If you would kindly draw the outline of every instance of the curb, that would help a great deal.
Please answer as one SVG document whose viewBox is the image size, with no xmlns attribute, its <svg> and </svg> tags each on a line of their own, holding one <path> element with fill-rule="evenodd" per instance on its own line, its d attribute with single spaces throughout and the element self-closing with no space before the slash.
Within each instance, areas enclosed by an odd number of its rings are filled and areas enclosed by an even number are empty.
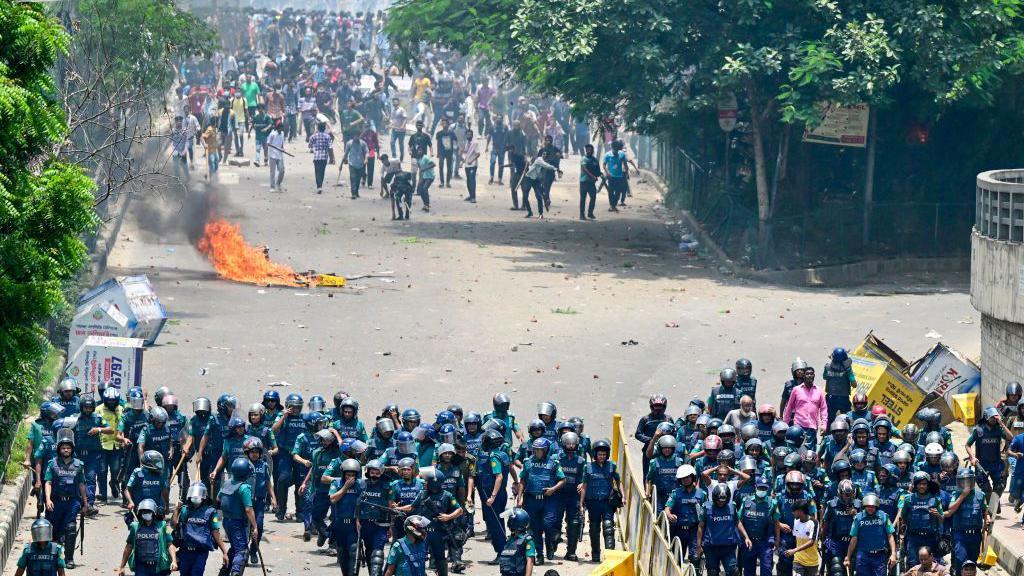
<svg viewBox="0 0 1024 576">
<path fill-rule="evenodd" d="M 1002 530 L 999 531 L 993 530 L 989 540 L 989 543 L 997 554 L 999 566 L 1012 576 L 1017 576 L 1024 575 L 1024 558 L 1018 555 L 1020 550 L 1014 550 L 1009 543 L 999 536 L 1006 536 L 1005 540 L 1010 540 L 1009 535 L 1001 534 Z M 1020 540 L 1021 534 L 1014 535 L 1018 543 Z"/>
<path fill-rule="evenodd" d="M 701 224 L 689 210 L 675 209 L 673 213 L 678 215 L 698 240 L 705 253 L 718 266 L 739 277 L 759 282 L 808 287 L 840 287 L 860 284 L 871 275 L 913 272 L 943 272 L 958 271 L 969 272 L 971 260 L 969 256 L 957 257 L 912 257 L 866 260 L 836 265 L 783 270 L 756 270 L 736 264 L 720 246 L 706 232 Z M 669 191 L 659 175 L 646 169 L 640 169 L 647 180 L 665 197 Z"/>
<path fill-rule="evenodd" d="M 26 471 L 22 473 L 14 483 L 4 486 L 0 494 L 0 573 L 4 569 L 7 559 L 11 556 L 18 531 L 19 524 L 24 514 L 31 490 L 30 474 Z"/>
</svg>

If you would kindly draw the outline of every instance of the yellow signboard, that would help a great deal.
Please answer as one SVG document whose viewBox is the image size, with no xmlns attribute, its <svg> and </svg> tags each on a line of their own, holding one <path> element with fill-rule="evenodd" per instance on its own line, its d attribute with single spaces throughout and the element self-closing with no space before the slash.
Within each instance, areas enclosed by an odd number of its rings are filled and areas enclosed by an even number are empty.
<svg viewBox="0 0 1024 576">
<path fill-rule="evenodd" d="M 924 399 L 925 395 L 911 380 L 891 363 L 868 357 L 853 355 L 851 359 L 858 392 L 863 392 L 867 395 L 870 407 L 878 404 L 886 407 L 890 421 L 899 428 L 911 421 L 917 409 Z"/>
<path fill-rule="evenodd" d="M 909 364 L 894 350 L 888 346 L 870 331 L 862 343 L 849 354 L 865 358 L 869 358 L 884 362 L 891 362 L 898 370 L 906 370 Z"/>
</svg>

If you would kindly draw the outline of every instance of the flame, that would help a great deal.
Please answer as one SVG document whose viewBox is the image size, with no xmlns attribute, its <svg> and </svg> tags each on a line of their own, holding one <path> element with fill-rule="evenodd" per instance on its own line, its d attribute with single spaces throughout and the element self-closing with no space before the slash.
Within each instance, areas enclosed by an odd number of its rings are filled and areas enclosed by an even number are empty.
<svg viewBox="0 0 1024 576">
<path fill-rule="evenodd" d="M 306 285 L 299 282 L 296 274 L 290 266 L 272 262 L 268 259 L 264 250 L 250 245 L 246 242 L 240 231 L 240 226 L 221 219 L 206 222 L 203 237 L 198 241 L 197 249 L 207 257 L 216 270 L 219 276 L 231 280 L 262 285 L 273 285 L 297 287 Z"/>
</svg>

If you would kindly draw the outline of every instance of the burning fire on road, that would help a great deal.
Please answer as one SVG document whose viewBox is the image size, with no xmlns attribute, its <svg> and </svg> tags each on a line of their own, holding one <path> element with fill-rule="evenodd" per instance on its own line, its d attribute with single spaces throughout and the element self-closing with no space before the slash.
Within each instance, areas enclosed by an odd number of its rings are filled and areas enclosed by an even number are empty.
<svg viewBox="0 0 1024 576">
<path fill-rule="evenodd" d="M 205 224 L 203 236 L 198 240 L 197 248 L 211 263 L 220 277 L 239 282 L 269 286 L 301 287 L 324 286 L 340 287 L 345 284 L 345 277 L 329 274 L 319 274 L 313 271 L 298 274 L 289 266 L 270 261 L 267 248 L 256 247 L 247 243 L 240 230 L 240 226 L 221 219 L 212 219 Z"/>
</svg>

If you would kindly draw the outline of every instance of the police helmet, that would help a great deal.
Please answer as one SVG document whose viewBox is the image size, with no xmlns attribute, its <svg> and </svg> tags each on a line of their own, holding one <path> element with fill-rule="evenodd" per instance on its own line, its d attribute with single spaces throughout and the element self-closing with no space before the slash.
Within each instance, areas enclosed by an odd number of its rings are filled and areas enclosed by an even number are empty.
<svg viewBox="0 0 1024 576">
<path fill-rule="evenodd" d="M 577 449 L 579 445 L 579 436 L 574 432 L 567 432 L 560 437 L 560 443 L 563 449 L 567 451 L 573 451 Z"/>
<path fill-rule="evenodd" d="M 240 456 L 233 460 L 230 466 L 230 473 L 233 479 L 237 481 L 243 481 L 249 478 L 252 472 L 252 467 L 249 461 L 245 458 Z"/>
<path fill-rule="evenodd" d="M 354 473 L 358 474 L 361 472 L 362 468 L 358 460 L 350 458 L 345 460 L 341 464 L 341 469 L 342 473 Z"/>
<path fill-rule="evenodd" d="M 655 394 L 650 397 L 649 402 L 649 407 L 653 409 L 657 406 L 663 409 L 667 407 L 667 398 L 662 394 Z"/>
<path fill-rule="evenodd" d="M 802 459 L 799 452 L 791 452 L 786 455 L 783 461 L 784 467 L 791 469 L 799 469 L 801 466 Z"/>
<path fill-rule="evenodd" d="M 218 412 L 225 416 L 229 416 L 237 408 L 237 399 L 235 396 L 228 394 L 223 394 L 218 397 L 217 404 L 217 408 Z"/>
<path fill-rule="evenodd" d="M 722 384 L 728 383 L 735 383 L 737 376 L 736 370 L 731 368 L 727 368 L 720 371 L 719 377 Z"/>
<path fill-rule="evenodd" d="M 745 456 L 740 459 L 738 466 L 740 470 L 744 472 L 751 472 L 757 470 L 757 461 L 753 457 L 749 456 Z"/>
<path fill-rule="evenodd" d="M 551 444 L 549 440 L 545 438 L 537 438 L 532 442 L 531 446 L 531 450 L 535 452 L 539 450 L 543 450 L 546 454 L 550 451 Z"/>
<path fill-rule="evenodd" d="M 760 416 L 763 415 L 770 415 L 775 416 L 775 406 L 766 403 L 759 406 L 756 413 Z"/>
<path fill-rule="evenodd" d="M 382 436 L 389 436 L 394 433 L 396 429 L 393 420 L 390 418 L 384 417 L 377 420 L 375 426 L 378 435 Z"/>
<path fill-rule="evenodd" d="M 567 422 L 572 425 L 573 429 L 578 435 L 582 435 L 584 430 L 584 421 L 581 417 L 576 416 L 569 418 Z"/>
<path fill-rule="evenodd" d="M 397 466 L 400 469 L 415 469 L 415 460 L 409 457 L 405 457 L 398 461 Z"/>
<path fill-rule="evenodd" d="M 1022 396 L 1022 387 L 1020 383 L 1015 381 L 1012 381 L 1006 384 L 1005 393 L 1006 397 L 1015 396 Z"/>
<path fill-rule="evenodd" d="M 872 506 L 877 508 L 880 504 L 880 499 L 876 494 L 872 493 L 867 493 L 862 499 L 862 505 L 865 507 Z"/>
<path fill-rule="evenodd" d="M 778 446 L 773 449 L 771 456 L 780 465 L 784 463 L 785 459 L 793 450 L 786 446 Z"/>
<path fill-rule="evenodd" d="M 80 406 L 83 410 L 86 408 L 90 408 L 95 409 L 96 403 L 95 397 L 91 393 L 87 393 L 82 395 L 80 401 Z"/>
<path fill-rule="evenodd" d="M 411 454 L 416 448 L 416 439 L 408 432 L 402 431 L 395 435 L 395 445 L 402 454 Z"/>
<path fill-rule="evenodd" d="M 849 460 L 851 464 L 855 465 L 860 464 L 865 464 L 867 461 L 867 451 L 858 448 L 851 451 L 849 456 Z"/>
<path fill-rule="evenodd" d="M 697 475 L 696 470 L 692 465 L 687 464 L 683 464 L 678 467 L 676 471 L 676 479 L 679 480 L 683 479 L 687 477 L 693 477 L 695 480 Z"/>
<path fill-rule="evenodd" d="M 337 438 L 331 430 L 324 429 L 316 432 L 315 436 L 322 444 L 330 445 L 336 442 Z"/>
<path fill-rule="evenodd" d="M 102 400 L 105 404 L 109 404 L 115 406 L 119 404 L 121 399 L 119 392 L 115 387 L 109 387 L 104 389 L 102 395 Z"/>
<path fill-rule="evenodd" d="M 892 457 L 892 462 L 897 464 L 902 463 L 911 464 L 913 460 L 913 456 L 908 452 L 904 450 L 900 449 L 895 452 Z"/>
<path fill-rule="evenodd" d="M 357 400 L 351 397 L 345 397 L 338 405 L 339 411 L 342 412 L 347 408 L 352 410 L 354 415 L 358 414 L 359 410 L 359 404 Z"/>
<path fill-rule="evenodd" d="M 740 436 L 744 443 L 751 439 L 759 437 L 759 432 L 758 428 L 756 424 L 752 422 L 748 422 L 740 428 Z"/>
<path fill-rule="evenodd" d="M 444 410 L 439 412 L 436 416 L 436 420 L 435 425 L 439 427 L 446 425 L 454 425 L 457 421 L 456 417 L 454 413 L 448 410 Z"/>
<path fill-rule="evenodd" d="M 454 454 L 456 453 L 454 445 L 450 443 L 443 443 L 438 446 L 437 451 L 437 455 L 438 457 L 442 456 L 446 454 Z"/>
<path fill-rule="evenodd" d="M 712 489 L 711 494 L 712 500 L 716 503 L 723 504 L 728 502 L 731 498 L 731 491 L 729 485 L 725 483 L 717 483 Z"/>
<path fill-rule="evenodd" d="M 792 425 L 787 428 L 786 437 L 786 442 L 793 447 L 797 447 L 803 445 L 804 439 L 804 431 L 802 427 L 796 425 Z"/>
<path fill-rule="evenodd" d="M 205 397 L 199 397 L 194 399 L 192 404 L 193 412 L 197 413 L 201 412 L 212 413 L 212 407 L 210 399 Z M 105 394 L 105 400 L 106 398 L 106 392 Z"/>
<path fill-rule="evenodd" d="M 444 424 L 437 433 L 442 443 L 443 442 L 453 444 L 457 435 L 457 430 L 453 424 Z"/>
<path fill-rule="evenodd" d="M 56 439 L 56 445 L 58 448 L 63 445 L 66 444 L 70 445 L 73 450 L 76 444 L 75 439 L 75 434 L 73 430 L 65 428 L 62 428 L 57 430 Z"/>
<path fill-rule="evenodd" d="M 478 426 L 482 424 L 482 417 L 479 412 L 469 411 L 465 416 L 463 420 L 463 425 L 467 427 L 472 424 Z"/>
<path fill-rule="evenodd" d="M 155 425 L 162 425 L 166 423 L 169 417 L 167 411 L 163 408 L 158 406 L 151 409 L 149 413 L 149 418 L 151 423 Z"/>
<path fill-rule="evenodd" d="M 749 453 L 755 447 L 763 451 L 763 444 L 760 439 L 755 437 L 747 440 L 744 444 L 745 451 Z"/>
<path fill-rule="evenodd" d="M 723 464 L 730 465 L 735 461 L 735 453 L 730 449 L 722 449 L 718 454 L 716 459 L 719 464 Z"/>
<path fill-rule="evenodd" d="M 677 440 L 672 436 L 663 436 L 658 439 L 657 444 L 657 448 L 660 453 L 664 449 L 670 449 L 675 450 L 677 446 Z M 705 444 L 706 447 L 706 441 Z"/>
<path fill-rule="evenodd" d="M 688 417 L 692 415 L 697 415 L 698 417 L 702 414 L 702 410 L 697 406 L 690 404 L 692 405 L 688 405 L 685 411 L 685 416 Z"/>
<path fill-rule="evenodd" d="M 611 449 L 610 442 L 604 439 L 600 439 L 593 443 L 591 449 L 592 455 L 596 456 L 596 454 L 599 450 L 608 452 L 609 456 L 610 456 Z"/>
<path fill-rule="evenodd" d="M 711 434 L 704 439 L 703 446 L 705 451 L 712 450 L 721 450 L 723 447 L 723 442 L 720 436 L 713 434 Z"/>
<path fill-rule="evenodd" d="M 986 406 L 982 412 L 982 417 L 983 421 L 987 421 L 991 419 L 999 416 L 999 410 L 993 406 Z"/>
<path fill-rule="evenodd" d="M 41 518 L 34 521 L 31 526 L 31 537 L 33 543 L 43 543 L 52 541 L 53 537 L 53 527 L 49 520 Z"/>
<path fill-rule="evenodd" d="M 504 442 L 504 437 L 497 430 L 489 430 L 483 434 L 482 447 L 485 451 L 491 451 L 500 447 Z M 594 444 L 596 449 L 597 443 Z"/>
<path fill-rule="evenodd" d="M 421 421 L 421 416 L 419 411 L 415 409 L 410 408 L 403 411 L 401 417 L 401 421 L 405 424 L 413 424 L 418 425 Z"/>
<path fill-rule="evenodd" d="M 676 430 L 674 423 L 670 422 L 662 422 L 657 425 L 656 430 L 659 433 L 663 435 L 674 435 Z"/>
<path fill-rule="evenodd" d="M 849 461 L 845 459 L 837 459 L 832 463 L 831 470 L 832 477 L 836 477 L 840 474 L 844 472 L 849 472 L 851 469 L 851 465 Z"/>
<path fill-rule="evenodd" d="M 326 401 L 321 395 L 315 395 L 311 396 L 308 402 L 308 407 L 310 411 L 323 412 L 326 408 Z"/>
<path fill-rule="evenodd" d="M 155 404 L 158 406 L 162 405 L 162 399 L 167 395 L 171 394 L 171 390 L 166 386 L 162 386 L 154 392 L 154 396 Z"/>
<path fill-rule="evenodd" d="M 368 461 L 365 467 L 368 474 L 370 470 L 375 470 L 379 472 L 383 473 L 384 469 L 383 463 L 378 459 L 373 459 Z"/>
<path fill-rule="evenodd" d="M 802 488 L 805 484 L 805 478 L 802 472 L 796 470 L 792 470 L 787 472 L 784 478 L 785 484 L 790 485 L 800 485 Z"/>
<path fill-rule="evenodd" d="M 927 472 L 921 471 L 917 471 L 912 474 L 911 479 L 912 486 L 916 487 L 918 483 L 922 482 L 929 483 L 931 480 L 930 476 Z"/>
<path fill-rule="evenodd" d="M 307 412 L 302 415 L 302 419 L 308 431 L 313 432 L 319 429 L 320 422 L 323 422 L 322 415 L 318 413 Z"/>
<path fill-rule="evenodd" d="M 849 479 L 844 479 L 839 482 L 838 489 L 838 494 L 842 496 L 851 497 L 856 494 L 856 487 L 853 482 Z"/>
<path fill-rule="evenodd" d="M 557 408 L 554 403 L 549 401 L 545 401 L 538 404 L 537 411 L 538 416 L 548 416 L 554 419 L 557 415 Z"/>
<path fill-rule="evenodd" d="M 933 442 L 925 445 L 925 452 L 926 458 L 934 458 L 938 459 L 944 452 L 942 445 L 938 443 Z"/>
<path fill-rule="evenodd" d="M 496 393 L 492 398 L 492 405 L 495 410 L 501 412 L 506 412 L 510 405 L 510 400 L 507 394 L 503 393 Z"/>
<path fill-rule="evenodd" d="M 723 421 L 718 418 L 712 418 L 706 423 L 706 428 L 709 430 L 713 429 L 716 430 L 723 425 Z"/>
<path fill-rule="evenodd" d="M 867 405 L 868 401 L 867 395 L 863 392 L 857 391 L 859 392 L 855 393 L 852 399 L 852 403 L 854 407 L 861 406 L 860 410 Z"/>
<path fill-rule="evenodd" d="M 728 435 L 733 437 L 735 440 L 736 432 L 735 428 L 731 425 L 726 423 L 721 425 L 718 429 L 717 434 L 720 438 Z"/>
<path fill-rule="evenodd" d="M 65 377 L 59 382 L 58 387 L 58 392 L 62 393 L 65 392 L 70 392 L 77 393 L 80 391 L 80 387 L 75 379 L 71 377 Z"/>
<path fill-rule="evenodd" d="M 697 419 L 695 424 L 698 428 L 702 427 L 706 428 L 708 423 L 711 421 L 710 415 L 702 413 Z"/>
<path fill-rule="evenodd" d="M 941 469 L 947 472 L 951 472 L 957 470 L 959 463 L 958 459 L 955 453 L 947 451 L 942 454 L 939 461 Z"/>
<path fill-rule="evenodd" d="M 404 529 L 406 533 L 421 540 L 426 537 L 426 531 L 431 522 L 428 519 L 420 515 L 414 515 L 407 518 L 404 523 Z"/>
<path fill-rule="evenodd" d="M 262 403 L 273 402 L 280 405 L 280 395 L 276 390 L 271 390 L 264 393 L 262 399 Z"/>
<path fill-rule="evenodd" d="M 198 481 L 191 484 L 188 489 L 186 495 L 186 499 L 194 506 L 199 506 L 208 496 L 208 492 L 207 488 L 203 482 L 198 482 Z"/>
<path fill-rule="evenodd" d="M 142 467 L 154 471 L 162 471 L 164 468 L 164 459 L 161 453 L 155 450 L 146 450 L 141 457 L 140 462 Z"/>
<path fill-rule="evenodd" d="M 773 423 L 771 432 L 773 437 L 780 434 L 788 433 L 789 427 L 788 425 L 780 420 L 777 420 Z"/>
<path fill-rule="evenodd" d="M 259 438 L 254 437 L 250 437 L 245 439 L 243 443 L 243 452 L 248 453 L 251 451 L 257 450 L 262 451 L 264 448 L 262 442 Z"/>
<path fill-rule="evenodd" d="M 228 431 L 233 431 L 240 428 L 244 431 L 246 425 L 244 421 L 237 417 L 233 417 L 228 420 L 227 427 Z"/>
<path fill-rule="evenodd" d="M 529 515 L 523 508 L 514 508 L 508 517 L 507 521 L 507 525 L 510 531 L 522 531 L 529 527 Z"/>
<path fill-rule="evenodd" d="M 287 395 L 285 402 L 286 408 L 291 408 L 295 407 L 302 408 L 304 404 L 304 401 L 301 395 L 294 393 Z"/>
<path fill-rule="evenodd" d="M 839 347 L 835 347 L 830 356 L 833 363 L 843 365 L 845 365 L 849 359 L 848 353 L 845 348 Z"/>
<path fill-rule="evenodd" d="M 266 410 L 265 406 L 261 403 L 253 403 L 249 406 L 248 413 L 250 417 L 255 414 L 261 417 L 265 414 Z"/>
<path fill-rule="evenodd" d="M 795 361 L 791 363 L 791 374 L 795 375 L 797 371 L 808 369 L 808 365 L 805 361 L 798 357 Z"/>
<path fill-rule="evenodd" d="M 415 440 L 422 443 L 427 441 L 434 442 L 437 436 L 437 433 L 432 425 L 426 424 L 421 424 L 412 430 L 412 435 Z"/>
<path fill-rule="evenodd" d="M 139 503 L 136 509 L 138 516 L 145 521 L 153 520 L 152 519 L 157 512 L 158 508 L 157 504 L 153 499 L 147 498 Z"/>
<path fill-rule="evenodd" d="M 750 360 L 745 358 L 739 358 L 735 364 L 735 368 L 738 374 L 744 376 L 750 376 L 752 369 L 752 364 Z"/>
</svg>

